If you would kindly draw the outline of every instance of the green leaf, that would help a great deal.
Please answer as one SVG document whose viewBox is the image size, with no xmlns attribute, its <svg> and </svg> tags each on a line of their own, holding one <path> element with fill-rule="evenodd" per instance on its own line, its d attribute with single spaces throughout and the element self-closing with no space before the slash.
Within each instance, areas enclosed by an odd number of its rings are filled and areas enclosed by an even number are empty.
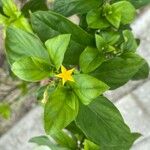
<svg viewBox="0 0 150 150">
<path fill-rule="evenodd" d="M 145 63 L 144 59 L 139 56 L 139 55 L 132 53 L 126 53 L 122 55 L 122 56 L 111 59 L 106 62 L 103 63 L 97 70 L 92 73 L 93 76 L 104 82 L 113 89 L 117 88 L 122 85 L 129 81 L 138 71 L 143 65 Z"/>
<path fill-rule="evenodd" d="M 100 34 L 102 38 L 103 36 L 104 42 L 105 40 L 108 44 L 112 45 L 116 44 L 119 40 L 120 38 L 120 34 L 118 32 L 111 30 L 107 30 L 105 31 L 101 31 Z M 96 33 L 96 35 L 97 35 L 97 34 Z M 97 37 L 96 36 L 96 38 L 97 38 Z"/>
<path fill-rule="evenodd" d="M 86 45 L 85 46 L 89 45 L 93 45 L 94 43 L 94 38 L 78 26 L 70 21 L 66 18 L 62 16 L 61 15 L 51 11 L 40 11 L 33 13 L 31 16 L 31 22 L 34 30 L 38 33 L 39 37 L 43 37 L 43 30 L 48 31 L 46 32 L 51 32 L 51 34 L 52 38 L 54 35 L 63 34 L 69 34 L 73 35 L 71 37 L 72 40 L 82 45 Z M 47 28 L 44 27 L 46 26 Z M 39 26 L 40 24 L 40 28 Z"/>
<path fill-rule="evenodd" d="M 79 26 L 83 29 L 87 31 L 88 31 L 88 25 L 86 19 L 86 15 L 88 14 L 80 14 L 82 15 L 78 15 L 79 19 Z"/>
<path fill-rule="evenodd" d="M 121 23 L 125 25 L 125 24 L 129 24 L 132 23 L 135 18 L 136 14 L 136 10 L 132 4 L 130 2 L 126 1 L 121 1 L 116 3 L 115 3 L 111 6 L 119 13 L 120 11 L 121 17 Z"/>
<path fill-rule="evenodd" d="M 83 104 L 87 105 L 93 100 L 97 97 L 102 94 L 107 90 L 110 88 L 106 85 L 106 84 L 99 80 L 93 77 L 86 74 L 76 74 L 78 75 L 74 75 L 73 77 L 75 81 L 76 82 L 70 82 L 70 84 L 72 88 L 76 94 Z"/>
<path fill-rule="evenodd" d="M 26 3 L 25 4 L 22 9 L 22 11 L 25 16 L 29 16 L 29 11 L 34 12 L 40 10 L 48 10 L 46 3 L 46 0 L 30 0 Z"/>
<path fill-rule="evenodd" d="M 146 5 L 150 4 L 150 1 L 148 0 L 127 0 L 135 6 L 135 8 L 140 8 L 144 6 L 148 6 Z M 117 2 L 121 0 L 119 0 L 112 0 L 112 2 Z"/>
<path fill-rule="evenodd" d="M 119 28 L 121 20 L 121 14 L 119 9 L 116 9 L 116 7 L 112 5 L 112 6 L 108 4 L 107 3 L 104 7 L 103 11 L 104 15 L 109 22 L 110 23 L 116 28 Z"/>
<path fill-rule="evenodd" d="M 27 19 L 22 15 L 20 11 L 17 7 L 17 6 L 14 2 L 13 0 L 2 0 L 4 13 L 4 16 L 0 14 L 0 24 L 1 24 L 5 27 L 3 31 L 5 36 L 5 32 L 6 28 L 10 26 L 11 25 L 17 27 L 21 29 L 32 33 L 32 30 L 30 25 Z"/>
<path fill-rule="evenodd" d="M 41 149 L 38 150 L 46 150 L 46 148 L 49 149 L 50 147 L 50 150 L 69 150 L 69 149 L 61 147 L 56 144 L 53 144 L 55 143 L 51 141 L 50 138 L 49 138 L 46 136 L 37 136 L 39 137 L 35 137 L 29 140 L 29 142 L 38 144 L 40 146 L 38 148 L 42 146 L 46 146 Z"/>
<path fill-rule="evenodd" d="M 14 63 L 13 62 L 12 68 L 11 68 L 15 75 L 22 79 L 23 80 L 27 81 L 36 82 L 41 80 L 49 76 L 51 72 L 51 66 L 43 61 L 44 60 L 39 59 L 35 57 L 27 57 L 23 58 L 19 60 Z"/>
<path fill-rule="evenodd" d="M 107 44 L 107 43 L 103 37 L 97 34 L 95 35 L 96 43 L 96 47 L 98 48 L 99 52 L 102 52 L 105 48 Z"/>
<path fill-rule="evenodd" d="M 83 132 L 79 129 L 75 123 L 75 121 L 72 122 L 65 128 L 75 135 L 79 134 L 80 136 L 84 137 L 84 136 Z"/>
<path fill-rule="evenodd" d="M 86 17 L 87 23 L 89 28 L 96 29 L 104 29 L 110 26 L 110 24 L 109 23 L 103 15 L 102 13 L 102 9 L 93 9 L 95 10 L 90 10 L 92 11 L 88 12 Z"/>
<path fill-rule="evenodd" d="M 47 146 L 51 148 L 55 147 L 55 146 L 50 140 L 47 136 L 37 136 L 39 137 L 34 137 L 29 140 L 29 142 L 38 144 L 40 147 L 40 145 Z M 53 148 L 53 150 L 54 150 L 54 149 Z"/>
<path fill-rule="evenodd" d="M 69 64 L 78 65 L 79 59 L 79 57 L 83 50 L 84 50 L 85 46 L 78 43 L 73 40 L 72 39 L 71 37 L 70 43 L 67 50 L 65 54 L 64 62 L 65 64 Z M 58 35 L 63 33 L 61 33 L 56 31 L 51 28 L 51 26 L 49 26 L 45 23 L 43 21 L 43 23 L 38 21 L 37 19 L 36 21 L 36 25 L 37 23 L 41 25 L 39 26 L 35 25 L 34 28 L 36 28 L 36 31 L 41 40 L 44 41 L 44 42 L 50 38 L 54 38 L 52 37 L 56 36 Z M 66 32 L 69 33 L 73 31 L 68 31 L 70 32 Z M 43 34 L 46 32 L 48 34 Z"/>
<path fill-rule="evenodd" d="M 67 147 L 68 149 L 75 150 L 77 149 L 77 141 L 74 139 L 73 138 L 71 135 L 71 134 L 68 133 L 63 131 L 59 131 L 61 132 L 57 132 L 56 134 L 50 136 L 55 140 L 56 143 L 63 147 Z"/>
<path fill-rule="evenodd" d="M 150 1 L 148 0 L 135 0 L 137 1 L 133 0 L 128 0 L 137 8 L 142 8 L 140 7 L 147 6 L 149 3 L 150 5 Z"/>
<path fill-rule="evenodd" d="M 96 37 L 96 46 L 98 49 L 98 51 L 102 54 L 105 59 L 107 58 L 107 55 L 106 54 L 111 52 L 115 52 L 116 50 L 116 46 L 115 48 L 116 45 L 115 44 L 118 40 L 118 36 L 113 35 L 111 36 L 113 37 L 109 38 L 111 34 L 109 36 L 109 32 L 108 35 L 106 35 L 102 33 L 102 36 L 97 34 L 96 33 L 95 39 Z M 105 37 L 102 37 L 103 36 Z M 112 46 L 113 45 L 115 46 Z"/>
<path fill-rule="evenodd" d="M 88 138 L 90 140 L 95 143 L 99 145 L 102 150 L 129 150 L 129 149 L 133 143 L 140 135 L 136 133 L 131 133 L 130 129 L 127 126 L 124 122 L 122 117 L 120 113 L 114 105 L 113 103 L 112 103 L 104 97 L 101 96 L 94 100 L 90 105 L 86 106 L 84 105 L 80 105 L 79 111 L 78 115 L 76 119 L 76 123 L 85 134 Z"/>
<path fill-rule="evenodd" d="M 3 8 L 3 12 L 8 16 L 11 17 L 9 16 L 14 17 L 16 16 L 16 17 L 21 14 L 18 9 L 16 5 L 13 0 L 1 0 Z"/>
<path fill-rule="evenodd" d="M 47 85 L 39 87 L 36 91 L 36 99 L 39 101 L 43 100 L 44 96 L 44 93 L 47 89 Z"/>
<path fill-rule="evenodd" d="M 42 96 L 41 103 L 45 104 L 48 100 L 50 95 L 54 92 L 54 90 L 56 89 L 55 81 L 51 81 L 51 84 L 48 84 L 45 90 L 43 89 L 43 96 Z M 52 75 L 51 76 L 52 77 Z M 41 92 L 42 92 L 42 91 Z M 42 94 L 42 93 L 41 94 Z"/>
<path fill-rule="evenodd" d="M 100 147 L 92 142 L 86 139 L 85 138 L 84 145 L 84 150 L 100 150 Z"/>
<path fill-rule="evenodd" d="M 11 114 L 11 109 L 9 104 L 5 103 L 0 103 L 0 117 L 3 117 L 5 119 L 9 119 Z"/>
<path fill-rule="evenodd" d="M 6 35 L 5 45 L 8 59 L 9 59 L 10 64 L 11 64 L 23 57 L 36 57 L 42 59 L 48 63 L 50 63 L 50 59 L 49 58 L 48 53 L 44 47 L 41 41 L 34 35 L 24 31 L 17 28 L 11 27 L 10 26 L 7 30 Z"/>
<path fill-rule="evenodd" d="M 65 54 L 64 60 L 64 64 L 71 65 L 78 65 L 79 63 L 79 58 L 81 54 L 85 48 L 86 47 L 82 45 L 75 42 L 71 40 L 67 50 Z"/>
<path fill-rule="evenodd" d="M 91 10 L 96 8 L 100 6 L 101 5 L 102 5 L 103 0 L 55 0 L 54 3 L 54 11 L 61 14 L 66 16 L 70 16 L 74 14 L 84 14 Z"/>
<path fill-rule="evenodd" d="M 88 73 L 93 71 L 102 64 L 103 61 L 104 63 L 105 57 L 101 54 L 100 53 L 96 48 L 88 47 L 82 52 L 82 54 L 80 56 L 80 67 L 83 73 Z"/>
<path fill-rule="evenodd" d="M 79 59 L 79 57 L 82 52 L 87 45 L 94 45 L 94 37 L 90 35 L 78 26 L 74 24 L 66 18 L 60 15 L 50 11 L 44 12 L 40 11 L 40 12 L 33 13 L 31 16 L 31 21 L 33 28 L 43 42 L 51 38 L 60 34 L 71 34 L 71 38 L 70 43 L 66 52 L 65 57 L 65 64 L 69 64 L 78 65 Z"/>
<path fill-rule="evenodd" d="M 78 99 L 71 89 L 69 88 L 62 87 L 58 87 L 49 97 L 48 101 L 45 106 L 44 115 L 44 124 L 45 130 L 47 134 L 54 134 L 56 133 L 67 126 L 70 123 L 74 120 L 78 112 Z"/>
<path fill-rule="evenodd" d="M 0 0 L 0 12 L 3 16 L 4 14 L 2 6 L 2 1 Z"/>
<path fill-rule="evenodd" d="M 0 25 L 4 25 L 3 26 L 7 23 L 7 17 L 1 14 L 0 15 Z"/>
<path fill-rule="evenodd" d="M 121 48 L 122 49 L 125 51 L 131 51 L 135 52 L 138 46 L 133 34 L 130 30 L 125 30 L 123 31 L 124 43 L 122 43 Z"/>
<path fill-rule="evenodd" d="M 32 29 L 27 19 L 22 15 L 21 16 L 11 23 L 9 23 L 13 26 L 28 32 L 33 33 Z"/>
<path fill-rule="evenodd" d="M 50 38 L 47 42 L 46 40 L 45 46 L 46 46 L 49 53 L 50 58 L 52 62 L 55 66 L 57 70 L 59 69 L 62 64 L 63 60 L 64 60 L 64 56 L 70 41 L 70 34 L 63 34 L 65 35 L 60 35 L 51 39 Z"/>
<path fill-rule="evenodd" d="M 139 80 L 148 78 L 150 69 L 149 66 L 149 65 L 145 60 L 145 62 L 139 70 L 133 77 L 132 80 Z"/>
</svg>

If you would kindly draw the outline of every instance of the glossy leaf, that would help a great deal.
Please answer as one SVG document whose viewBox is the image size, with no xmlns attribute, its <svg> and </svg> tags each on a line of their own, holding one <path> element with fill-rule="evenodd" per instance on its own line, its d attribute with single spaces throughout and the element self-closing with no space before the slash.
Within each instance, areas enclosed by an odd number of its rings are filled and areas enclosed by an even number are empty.
<svg viewBox="0 0 150 150">
<path fill-rule="evenodd" d="M 39 137 L 35 137 L 31 139 L 30 140 L 29 142 L 37 144 L 39 147 L 37 148 L 40 148 L 36 150 L 68 150 L 70 149 L 66 148 L 60 146 L 56 144 L 53 143 L 55 142 L 52 142 L 48 136 L 37 136 Z"/>
<path fill-rule="evenodd" d="M 82 52 L 82 54 L 80 56 L 80 67 L 83 73 L 88 73 L 93 71 L 97 68 L 102 64 L 103 61 L 104 63 L 105 57 L 101 54 L 100 53 L 96 48 L 88 47 Z"/>
<path fill-rule="evenodd" d="M 74 139 L 73 138 L 69 132 L 59 131 L 61 132 L 57 132 L 56 134 L 50 136 L 55 140 L 56 143 L 63 147 L 65 147 L 71 150 L 73 150 L 77 149 L 77 141 Z"/>
<path fill-rule="evenodd" d="M 74 24 L 66 18 L 56 13 L 50 11 L 44 12 L 40 12 L 37 12 L 31 15 L 31 21 L 33 28 L 38 35 L 42 41 L 44 41 L 48 40 L 48 39 L 60 34 L 71 34 L 71 38 L 70 43 L 66 52 L 65 57 L 65 64 L 73 64 L 78 65 L 79 59 L 79 57 L 82 52 L 87 45 L 94 45 L 94 38 L 78 26 Z"/>
<path fill-rule="evenodd" d="M 100 150 L 100 147 L 92 142 L 86 139 L 84 142 L 84 150 Z"/>
<path fill-rule="evenodd" d="M 51 33 L 52 38 L 54 35 L 63 34 L 70 34 L 73 36 L 71 36 L 72 38 L 71 39 L 76 42 L 86 46 L 87 45 L 93 45 L 94 43 L 94 39 L 93 37 L 78 26 L 73 23 L 66 18 L 62 16 L 61 15 L 51 11 L 40 11 L 33 13 L 31 16 L 31 21 L 33 28 L 38 34 L 41 37 L 43 37 L 45 33 L 42 31 L 44 30 L 48 32 L 52 32 Z M 43 27 L 44 24 L 44 29 Z M 46 27 L 48 28 L 45 28 Z"/>
<path fill-rule="evenodd" d="M 51 66 L 43 61 L 43 60 L 33 57 L 26 57 L 24 58 L 23 58 L 19 60 L 14 63 L 13 62 L 12 68 L 11 68 L 15 75 L 22 79 L 23 80 L 27 81 L 36 82 L 41 80 L 49 76 L 51 72 Z"/>
<path fill-rule="evenodd" d="M 103 12 L 105 16 L 109 23 L 113 25 L 115 28 L 119 28 L 121 20 L 121 16 L 122 17 L 119 9 L 116 9 L 116 6 L 115 8 L 112 4 L 112 6 L 108 4 L 105 5 L 107 6 L 105 6 L 103 11 L 105 12 Z"/>
<path fill-rule="evenodd" d="M 83 51 L 85 46 L 78 43 L 73 40 L 72 39 L 71 37 L 70 43 L 67 50 L 65 54 L 64 63 L 67 64 L 74 64 L 72 65 L 76 64 L 74 65 L 78 64 L 79 60 L 79 57 L 82 52 Z M 37 27 L 35 24 L 34 28 L 38 28 L 36 30 L 37 33 L 41 40 L 45 42 L 47 40 L 50 38 L 54 38 L 53 37 L 58 35 L 62 33 L 60 33 L 54 30 L 49 26 L 45 23 L 43 23 L 39 22 L 37 23 L 41 25 Z M 68 32 L 66 33 L 68 33 L 72 32 L 70 31 Z M 46 31 L 46 35 L 45 33 Z"/>
<path fill-rule="evenodd" d="M 4 25 L 3 26 L 7 23 L 7 17 L 1 14 L 0 15 L 0 25 Z"/>
<path fill-rule="evenodd" d="M 43 102 L 47 101 L 48 98 L 51 92 L 52 93 L 55 89 L 55 85 L 54 87 L 53 83 L 50 84 L 42 86 L 41 87 L 37 89 L 36 94 L 36 99 L 39 101 Z"/>
<path fill-rule="evenodd" d="M 48 137 L 49 136 L 37 136 L 39 137 L 34 137 L 29 140 L 29 142 L 38 144 L 40 147 L 40 145 L 47 146 L 51 148 L 52 148 L 52 150 L 54 150 L 55 147 L 55 146 Z M 53 147 L 54 147 L 54 148 L 53 148 Z"/>
<path fill-rule="evenodd" d="M 148 0 L 127 0 L 135 6 L 135 8 L 140 8 L 144 6 L 148 6 L 146 5 L 150 4 L 150 1 Z M 112 0 L 112 2 L 117 2 L 121 0 L 119 0 Z"/>
<path fill-rule="evenodd" d="M 64 57 L 64 64 L 75 65 L 79 65 L 79 58 L 81 54 L 85 48 L 85 46 L 71 40 L 67 50 Z"/>
<path fill-rule="evenodd" d="M 73 90 L 76 94 L 83 104 L 87 105 L 93 100 L 97 97 L 102 94 L 107 90 L 110 88 L 106 85 L 106 84 L 99 80 L 93 77 L 86 74 L 76 74 L 78 75 L 74 75 L 73 77 L 75 81 L 76 82 L 70 82 L 70 84 Z"/>
<path fill-rule="evenodd" d="M 27 19 L 22 15 L 21 16 L 11 23 L 11 25 L 18 28 L 28 32 L 33 33 L 32 29 Z"/>
<path fill-rule="evenodd" d="M 139 80 L 148 78 L 150 70 L 149 65 L 145 60 L 144 66 L 143 64 L 142 66 L 137 73 L 133 76 L 132 80 Z"/>
<path fill-rule="evenodd" d="M 0 12 L 3 16 L 4 15 L 3 8 L 2 9 L 2 4 L 1 0 L 0 1 Z"/>
<path fill-rule="evenodd" d="M 116 51 L 115 43 L 117 42 L 117 37 L 112 35 L 112 36 L 109 40 L 109 36 L 107 35 L 103 37 L 102 38 L 103 34 L 102 36 L 97 34 L 96 33 L 95 39 L 96 37 L 96 47 L 97 47 L 99 52 L 102 54 L 105 59 L 106 59 L 107 55 L 105 54 L 111 52 Z"/>
<path fill-rule="evenodd" d="M 97 34 L 95 36 L 96 42 L 96 46 L 100 53 L 101 52 L 106 48 L 104 47 L 108 44 L 107 43 L 103 37 Z"/>
<path fill-rule="evenodd" d="M 149 3 L 150 5 L 150 1 L 148 0 L 135 0 L 137 1 L 133 0 L 128 0 L 137 8 L 142 8 L 140 7 L 147 6 Z"/>
<path fill-rule="evenodd" d="M 126 1 L 122 1 L 115 3 L 112 5 L 113 9 L 114 9 L 119 13 L 120 11 L 121 17 L 121 23 L 124 24 L 129 24 L 133 22 L 135 18 L 136 14 L 136 9 L 134 7 L 130 2 Z"/>
<path fill-rule="evenodd" d="M 26 3 L 25 4 L 22 9 L 23 14 L 26 16 L 30 15 L 29 14 L 29 11 L 34 12 L 40 10 L 48 10 L 46 3 L 46 0 L 30 0 Z"/>
<path fill-rule="evenodd" d="M 110 26 L 110 24 L 109 23 L 103 15 L 102 13 L 102 9 L 93 9 L 95 10 L 90 10 L 92 11 L 88 12 L 86 17 L 87 23 L 89 28 L 96 29 L 104 29 Z"/>
<path fill-rule="evenodd" d="M 75 123 L 75 121 L 72 122 L 65 128 L 75 135 L 78 134 L 79 134 L 84 137 L 84 136 L 83 132 L 79 129 Z"/>
<path fill-rule="evenodd" d="M 95 71 L 91 74 L 95 77 L 109 85 L 111 88 L 112 89 L 118 88 L 120 86 L 124 84 L 130 80 L 138 71 L 144 64 L 145 63 L 144 59 L 139 56 L 139 55 L 132 53 L 126 53 L 122 55 L 122 56 L 111 59 L 106 62 L 105 62 Z"/>
<path fill-rule="evenodd" d="M 64 56 L 70 41 L 70 34 L 63 34 L 65 35 L 60 35 L 51 39 L 49 39 L 49 40 L 45 42 L 45 46 L 46 46 L 49 53 L 50 58 L 52 63 L 53 63 L 57 70 L 59 69 L 62 64 L 63 60 L 64 60 Z"/>
<path fill-rule="evenodd" d="M 49 134 L 49 133 L 54 134 L 58 132 L 64 128 L 70 123 L 74 120 L 78 112 L 78 99 L 71 89 L 63 87 L 58 87 L 49 97 L 48 101 L 45 106 L 44 115 L 44 125 L 46 133 Z"/>
<path fill-rule="evenodd" d="M 112 45 L 116 44 L 119 40 L 120 38 L 120 34 L 117 32 L 113 30 L 105 30 L 107 31 L 102 31 L 100 32 L 101 38 L 102 36 L 105 42 L 106 40 L 108 44 Z M 97 35 L 97 34 L 96 33 L 96 35 Z M 96 36 L 96 38 L 97 38 L 97 37 Z"/>
<path fill-rule="evenodd" d="M 6 48 L 7 56 L 9 60 L 10 64 L 11 64 L 23 57 L 36 57 L 42 59 L 48 63 L 50 63 L 50 61 L 47 50 L 44 47 L 41 41 L 34 35 L 24 31 L 17 28 L 11 27 L 10 27 L 7 29 L 6 36 L 5 44 Z"/>
<path fill-rule="evenodd" d="M 1 23 L 4 27 L 3 31 L 5 36 L 5 32 L 6 28 L 10 26 L 11 25 L 17 27 L 21 29 L 32 33 L 32 30 L 30 25 L 27 19 L 22 15 L 20 11 L 17 7 L 17 6 L 14 2 L 14 0 L 2 0 L 3 10 L 2 14 L 4 15 L 1 15 L 0 13 L 0 25 Z"/>
<path fill-rule="evenodd" d="M 74 14 L 84 14 L 91 10 L 96 8 L 100 6 L 100 4 L 101 6 L 103 1 L 101 0 L 55 0 L 54 3 L 54 11 L 58 13 L 62 14 L 66 16 L 70 16 Z"/>
<path fill-rule="evenodd" d="M 3 8 L 3 12 L 8 16 L 11 17 L 9 16 L 14 17 L 16 16 L 17 18 L 17 15 L 20 15 L 20 13 L 16 5 L 13 0 L 1 0 Z"/>
<path fill-rule="evenodd" d="M 122 117 L 120 113 L 114 105 L 113 103 L 112 103 L 104 97 L 101 96 L 94 100 L 90 105 L 86 106 L 85 105 L 81 105 L 80 104 L 79 113 L 76 119 L 76 123 L 78 126 L 85 134 L 90 140 L 100 146 L 100 149 L 109 150 L 119 150 L 124 149 L 122 150 L 127 150 L 130 148 L 133 143 L 140 135 L 136 133 L 131 133 L 130 129 L 127 126 L 124 122 Z"/>
<path fill-rule="evenodd" d="M 122 43 L 121 48 L 125 51 L 131 51 L 135 52 L 138 46 L 133 34 L 130 30 L 125 30 L 123 31 L 124 43 Z"/>
</svg>

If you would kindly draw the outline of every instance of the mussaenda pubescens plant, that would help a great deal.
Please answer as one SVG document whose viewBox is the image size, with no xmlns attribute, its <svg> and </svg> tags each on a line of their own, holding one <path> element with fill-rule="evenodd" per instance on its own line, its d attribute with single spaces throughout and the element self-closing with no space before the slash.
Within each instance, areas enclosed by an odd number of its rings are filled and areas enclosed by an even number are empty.
<svg viewBox="0 0 150 150">
<path fill-rule="evenodd" d="M 45 0 L 29 0 L 22 8 L 18 8 L 12 0 L 1 0 L 2 4 L 2 9 L 0 17 L 0 24 L 4 25 L 5 46 L 7 59 L 10 65 L 12 72 L 21 79 L 28 82 L 39 82 L 46 80 L 46 85 L 40 87 L 37 91 L 38 99 L 41 105 L 44 109 L 44 127 L 46 135 L 32 138 L 30 141 L 36 143 L 40 146 L 45 146 L 53 150 L 129 150 L 135 140 L 141 136 L 139 133 L 132 133 L 124 121 L 119 111 L 112 102 L 107 99 L 104 95 L 106 91 L 115 89 L 125 84 L 130 80 L 137 80 L 147 78 L 149 73 L 149 67 L 147 62 L 140 56 L 136 52 L 140 40 L 135 38 L 132 32 L 130 25 L 134 20 L 136 16 L 136 10 L 149 3 L 147 0 L 128 0 L 130 1 L 120 0 L 56 0 L 48 7 L 49 2 Z M 79 24 L 75 24 L 68 19 L 72 14 L 78 16 Z"/>
</svg>

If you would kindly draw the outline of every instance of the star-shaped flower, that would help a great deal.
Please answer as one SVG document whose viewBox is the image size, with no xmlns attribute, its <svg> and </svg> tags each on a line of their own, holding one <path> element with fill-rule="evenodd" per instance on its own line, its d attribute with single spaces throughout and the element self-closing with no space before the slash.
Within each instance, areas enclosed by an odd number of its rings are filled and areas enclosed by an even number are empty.
<svg viewBox="0 0 150 150">
<path fill-rule="evenodd" d="M 55 76 L 63 79 L 62 80 L 63 86 L 67 81 L 71 81 L 74 82 L 74 80 L 72 76 L 72 74 L 74 70 L 74 68 L 69 70 L 67 70 L 62 64 L 61 69 L 61 73 Z"/>
</svg>

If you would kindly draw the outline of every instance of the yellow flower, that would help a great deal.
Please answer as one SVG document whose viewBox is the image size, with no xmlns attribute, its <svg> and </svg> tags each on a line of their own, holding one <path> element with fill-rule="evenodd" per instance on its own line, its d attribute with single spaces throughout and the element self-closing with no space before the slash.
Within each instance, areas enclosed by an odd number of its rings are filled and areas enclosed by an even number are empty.
<svg viewBox="0 0 150 150">
<path fill-rule="evenodd" d="M 74 80 L 72 76 L 72 74 L 74 70 L 74 68 L 69 70 L 67 70 L 62 64 L 61 69 L 61 73 L 55 76 L 63 79 L 62 80 L 63 85 L 64 85 L 66 81 L 70 81 L 74 82 Z"/>
</svg>

